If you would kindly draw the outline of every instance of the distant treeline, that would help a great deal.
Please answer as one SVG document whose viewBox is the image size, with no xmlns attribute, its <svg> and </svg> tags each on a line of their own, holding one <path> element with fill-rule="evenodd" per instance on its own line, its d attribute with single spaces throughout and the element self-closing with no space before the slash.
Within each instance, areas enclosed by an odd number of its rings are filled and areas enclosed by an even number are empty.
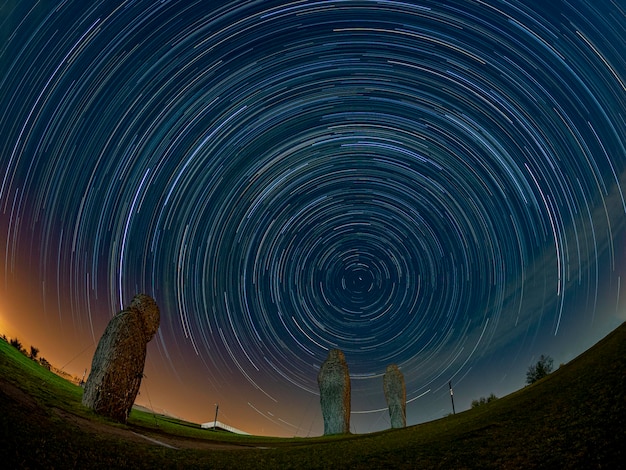
<svg viewBox="0 0 626 470">
<path fill-rule="evenodd" d="M 48 370 L 66 379 L 79 385 L 81 380 L 66 372 L 55 367 L 45 358 L 39 355 L 40 351 L 36 346 L 31 345 L 29 350 L 24 347 L 21 341 L 17 338 L 8 338 L 5 334 L 1 334 L 0 339 L 8 343 L 24 355 Z"/>
</svg>

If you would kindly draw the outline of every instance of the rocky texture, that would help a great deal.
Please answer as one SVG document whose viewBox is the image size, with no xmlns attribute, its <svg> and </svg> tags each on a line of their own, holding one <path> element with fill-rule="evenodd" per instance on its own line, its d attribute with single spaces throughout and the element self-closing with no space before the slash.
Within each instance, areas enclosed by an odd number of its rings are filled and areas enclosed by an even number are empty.
<svg viewBox="0 0 626 470">
<path fill-rule="evenodd" d="M 393 364 L 388 366 L 383 377 L 383 386 L 385 396 L 388 406 L 392 428 L 401 428 L 406 427 L 406 390 L 404 377 L 397 365 Z"/>
<path fill-rule="evenodd" d="M 160 314 L 156 302 L 150 297 L 144 294 L 138 294 L 133 298 L 130 307 L 118 313 L 112 318 L 99 342 L 93 358 L 90 374 L 85 384 L 82 403 L 96 412 L 125 424 L 139 390 L 145 363 L 147 345 L 158 329 L 160 321 Z"/>
<path fill-rule="evenodd" d="M 350 425 L 351 387 L 348 368 L 343 351 L 336 350 L 330 350 L 327 358 L 321 367 L 318 376 L 318 383 L 320 391 L 320 398 L 322 413 L 324 421 L 324 435 L 341 434 L 349 433 Z"/>
</svg>

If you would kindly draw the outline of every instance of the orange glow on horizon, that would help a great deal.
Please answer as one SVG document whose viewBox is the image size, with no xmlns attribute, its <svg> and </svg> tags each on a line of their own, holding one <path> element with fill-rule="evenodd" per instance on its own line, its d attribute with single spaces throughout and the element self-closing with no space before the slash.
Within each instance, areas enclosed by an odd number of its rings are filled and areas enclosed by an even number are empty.
<svg viewBox="0 0 626 470">
<path fill-rule="evenodd" d="M 27 352 L 31 345 L 39 348 L 39 356 L 47 359 L 53 367 L 59 369 L 73 377 L 80 379 L 86 371 L 88 375 L 97 343 L 104 330 L 104 324 L 95 328 L 96 338 L 95 342 L 88 333 L 80 336 L 69 324 L 63 325 L 56 322 L 56 312 L 45 312 L 36 296 L 25 297 L 17 288 L 9 293 L 5 291 L 0 297 L 0 335 L 4 334 L 9 339 L 18 338 Z M 208 387 L 202 376 L 198 376 L 186 369 L 179 372 L 181 377 L 176 377 L 171 371 L 163 369 L 156 344 L 149 344 L 144 378 L 136 403 L 149 409 L 194 423 L 200 424 L 214 420 L 215 402 L 220 400 L 215 389 Z M 240 407 L 234 409 L 225 405 L 220 407 L 218 420 L 250 434 L 291 437 L 290 433 L 286 432 L 260 416 L 250 416 L 246 400 L 242 398 Z"/>
<path fill-rule="evenodd" d="M 10 329 L 8 323 L 5 319 L 4 314 L 4 310 L 2 306 L 0 306 L 0 334 L 3 334 L 7 336 L 11 336 Z"/>
<path fill-rule="evenodd" d="M 7 339 L 20 338 L 22 332 L 17 328 L 14 325 L 10 320 L 8 315 L 6 313 L 8 310 L 5 304 L 3 302 L 0 306 L 0 335 L 3 335 L 7 337 Z"/>
</svg>

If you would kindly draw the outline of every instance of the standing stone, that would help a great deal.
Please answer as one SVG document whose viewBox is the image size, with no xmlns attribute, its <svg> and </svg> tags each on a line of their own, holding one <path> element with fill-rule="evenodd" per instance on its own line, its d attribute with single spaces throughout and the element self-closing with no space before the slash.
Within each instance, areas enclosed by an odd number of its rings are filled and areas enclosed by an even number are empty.
<svg viewBox="0 0 626 470">
<path fill-rule="evenodd" d="M 85 384 L 82 402 L 85 406 L 92 409 L 97 413 L 111 418 L 119 422 L 125 423 L 138 393 L 143 375 L 148 342 L 152 339 L 159 327 L 160 315 L 156 302 L 150 297 L 144 294 L 138 294 L 132 299 L 131 306 L 112 317 L 95 351 L 89 376 Z"/>
<path fill-rule="evenodd" d="M 320 399 L 324 424 L 324 435 L 341 434 L 349 433 L 350 427 L 351 387 L 349 373 L 347 363 L 343 352 L 338 349 L 330 350 L 327 358 L 321 367 L 318 376 L 318 383 L 320 391 Z"/>
<path fill-rule="evenodd" d="M 386 372 L 383 377 L 383 386 L 385 396 L 388 406 L 392 428 L 402 428 L 406 427 L 406 390 L 404 378 L 397 365 L 393 364 L 387 367 Z"/>
</svg>

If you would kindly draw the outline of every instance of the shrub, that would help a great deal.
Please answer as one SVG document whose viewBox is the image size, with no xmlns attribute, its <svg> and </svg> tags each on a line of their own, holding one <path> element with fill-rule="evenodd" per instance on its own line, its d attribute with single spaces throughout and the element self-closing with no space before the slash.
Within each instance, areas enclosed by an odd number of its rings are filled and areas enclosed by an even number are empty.
<svg viewBox="0 0 626 470">
<path fill-rule="evenodd" d="M 499 398 L 492 393 L 486 398 L 485 397 L 481 397 L 478 399 L 473 400 L 471 404 L 471 408 L 475 408 L 484 405 L 493 401 L 497 400 Z"/>
<path fill-rule="evenodd" d="M 41 357 L 38 360 L 39 364 L 48 370 L 51 370 L 51 365 L 45 358 Z"/>
</svg>

